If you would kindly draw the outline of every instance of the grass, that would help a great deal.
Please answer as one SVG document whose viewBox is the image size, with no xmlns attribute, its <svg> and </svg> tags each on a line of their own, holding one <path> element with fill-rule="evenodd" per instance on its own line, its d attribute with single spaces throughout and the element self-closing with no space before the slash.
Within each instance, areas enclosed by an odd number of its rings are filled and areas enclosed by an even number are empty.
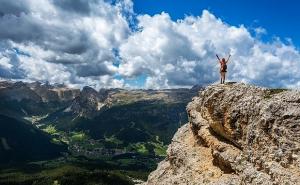
<svg viewBox="0 0 300 185">
<path fill-rule="evenodd" d="M 132 150 L 144 155 L 148 155 L 149 153 L 148 149 L 146 148 L 145 143 L 133 143 L 135 144 L 130 144 L 130 146 L 129 146 L 131 150 Z"/>
<path fill-rule="evenodd" d="M 119 185 L 134 184 L 130 178 L 146 180 L 149 172 L 155 169 L 157 164 L 162 158 L 153 155 L 153 149 L 157 155 L 162 156 L 165 151 L 162 142 L 158 142 L 160 138 L 157 138 L 157 141 L 131 144 L 134 150 L 138 151 L 139 154 L 134 154 L 130 153 L 118 156 L 115 158 L 101 158 L 94 160 L 81 157 L 67 156 L 51 160 L 39 161 L 23 164 L 23 167 L 16 167 L 8 166 L 4 168 L 0 168 L 0 184 L 3 185 L 7 184 L 14 185 L 37 184 L 35 185 L 44 184 L 48 185 L 58 184 L 62 185 L 85 184 Z M 73 132 L 68 135 L 73 137 L 73 138 L 81 140 L 87 137 L 84 132 Z M 53 127 L 49 127 L 47 131 L 54 131 Z M 108 141 L 114 141 L 115 137 L 110 137 Z M 59 142 L 61 140 L 55 140 L 55 142 Z"/>
<path fill-rule="evenodd" d="M 59 134 L 58 133 L 59 131 L 55 128 L 56 127 L 52 125 L 48 125 L 46 128 L 42 129 L 43 131 L 51 135 Z"/>
<path fill-rule="evenodd" d="M 106 142 L 112 143 L 116 145 L 120 145 L 123 144 L 123 141 L 122 141 L 118 139 L 113 135 L 109 137 L 105 136 L 104 137 Z"/>
<path fill-rule="evenodd" d="M 154 151 L 156 156 L 161 156 L 163 157 L 167 155 L 166 150 L 167 150 L 167 146 L 163 145 L 160 143 L 152 143 L 153 146 L 154 144 Z"/>
<path fill-rule="evenodd" d="M 54 160 L 31 162 L 12 166 L 0 167 L 0 184 L 4 185 L 8 184 L 13 185 L 23 185 L 32 184 L 39 185 L 43 184 L 48 185 L 58 184 L 63 185 L 91 184 L 112 185 L 129 185 L 134 184 L 132 179 L 140 179 L 145 181 L 150 172 L 156 168 L 157 159 L 147 157 L 140 155 L 133 155 L 136 157 L 125 156 L 114 159 L 108 158 L 104 158 L 100 160 L 89 160 L 85 158 L 76 157 L 58 158 Z"/>
<path fill-rule="evenodd" d="M 130 144 L 129 147 L 128 147 L 130 151 L 133 151 L 143 155 L 153 155 L 163 157 L 167 156 L 166 155 L 167 146 L 163 145 L 163 143 L 149 142 L 137 142 L 139 143 Z"/>
<path fill-rule="evenodd" d="M 55 138 L 52 138 L 51 142 L 55 144 L 62 144 L 62 143 L 59 139 Z"/>
<path fill-rule="evenodd" d="M 71 137 L 70 137 L 73 142 L 81 142 L 89 138 L 88 137 L 84 132 L 72 132 L 71 135 L 72 133 Z"/>
<path fill-rule="evenodd" d="M 0 184 L 23 185 L 23 184 L 48 185 L 58 184 L 62 185 L 97 184 L 109 185 L 120 184 L 129 185 L 133 184 L 132 180 L 128 176 L 123 174 L 118 171 L 110 170 L 112 171 L 93 169 L 95 170 L 90 170 L 85 168 L 67 164 L 56 168 L 46 169 L 39 172 L 27 173 L 17 169 L 10 171 L 5 172 L 1 171 L 0 176 Z"/>
</svg>

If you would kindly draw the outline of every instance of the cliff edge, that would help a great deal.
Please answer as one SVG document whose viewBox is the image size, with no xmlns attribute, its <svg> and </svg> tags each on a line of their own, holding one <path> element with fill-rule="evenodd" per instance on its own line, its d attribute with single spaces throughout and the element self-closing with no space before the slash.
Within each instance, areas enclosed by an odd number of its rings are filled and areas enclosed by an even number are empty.
<svg viewBox="0 0 300 185">
<path fill-rule="evenodd" d="M 200 92 L 198 97 L 194 97 L 192 102 L 188 103 L 187 110 L 189 117 L 189 123 L 181 127 L 174 136 L 171 143 L 168 148 L 166 159 L 158 164 L 157 169 L 150 174 L 145 185 L 202 184 L 230 184 L 234 185 L 239 184 L 300 184 L 300 92 L 281 89 L 268 89 L 237 83 L 232 83 L 223 85 L 212 85 Z"/>
</svg>

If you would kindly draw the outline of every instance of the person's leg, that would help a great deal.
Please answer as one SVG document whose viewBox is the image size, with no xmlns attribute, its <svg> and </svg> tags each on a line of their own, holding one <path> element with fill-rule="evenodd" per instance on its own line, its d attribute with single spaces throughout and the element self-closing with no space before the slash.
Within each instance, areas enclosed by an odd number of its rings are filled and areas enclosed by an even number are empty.
<svg viewBox="0 0 300 185">
<path fill-rule="evenodd" d="M 221 84 L 223 84 L 225 79 L 224 78 L 224 72 L 221 72 Z"/>
<path fill-rule="evenodd" d="M 223 75 L 223 82 L 225 85 L 226 72 L 224 72 Z"/>
</svg>

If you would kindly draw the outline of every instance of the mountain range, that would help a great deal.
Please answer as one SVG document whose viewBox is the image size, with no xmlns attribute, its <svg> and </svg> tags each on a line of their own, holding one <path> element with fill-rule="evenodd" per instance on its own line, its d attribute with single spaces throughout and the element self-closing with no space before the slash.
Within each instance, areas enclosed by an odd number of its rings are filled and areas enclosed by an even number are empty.
<svg viewBox="0 0 300 185">
<path fill-rule="evenodd" d="M 187 122 L 186 105 L 203 87 L 195 86 L 190 89 L 185 88 L 156 90 L 150 89 L 137 89 L 133 90 L 121 89 L 102 89 L 96 90 L 87 86 L 80 89 L 71 88 L 61 84 L 53 84 L 36 82 L 32 83 L 21 82 L 1 81 L 0 86 L 1 146 L 1 165 L 7 166 L 11 164 L 55 160 L 59 159 L 64 164 L 72 164 L 85 161 L 94 162 L 117 170 L 144 171 L 145 177 L 166 154 L 166 148 L 177 129 L 183 124 Z M 5 183 L 5 178 L 2 182 L 0 176 L 0 182 Z"/>
</svg>

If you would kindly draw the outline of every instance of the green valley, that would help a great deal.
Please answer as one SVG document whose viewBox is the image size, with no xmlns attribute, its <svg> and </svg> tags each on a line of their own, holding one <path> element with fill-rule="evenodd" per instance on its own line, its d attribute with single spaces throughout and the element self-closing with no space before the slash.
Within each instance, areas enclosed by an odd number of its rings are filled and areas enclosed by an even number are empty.
<svg viewBox="0 0 300 185">
<path fill-rule="evenodd" d="M 84 87 L 81 91 L 60 86 L 45 85 L 38 83 L 31 84 L 23 83 L 2 82 L 0 92 L 1 103 L 0 108 L 0 114 L 5 117 L 6 127 L 2 123 L 1 134 L 2 149 L 13 147 L 19 152 L 10 151 L 1 156 L 0 184 L 133 184 L 137 181 L 146 180 L 149 172 L 155 169 L 158 162 L 165 158 L 167 146 L 170 142 L 173 135 L 180 126 L 188 121 L 185 109 L 186 104 L 195 96 L 200 88 L 188 89 L 142 90 L 108 89 L 101 89 L 97 91 L 89 87 Z M 8 128 L 7 125 L 12 126 L 16 120 L 20 128 Z M 13 142 L 9 137 L 15 137 Z M 20 91 L 24 93 L 19 95 Z"/>
</svg>

